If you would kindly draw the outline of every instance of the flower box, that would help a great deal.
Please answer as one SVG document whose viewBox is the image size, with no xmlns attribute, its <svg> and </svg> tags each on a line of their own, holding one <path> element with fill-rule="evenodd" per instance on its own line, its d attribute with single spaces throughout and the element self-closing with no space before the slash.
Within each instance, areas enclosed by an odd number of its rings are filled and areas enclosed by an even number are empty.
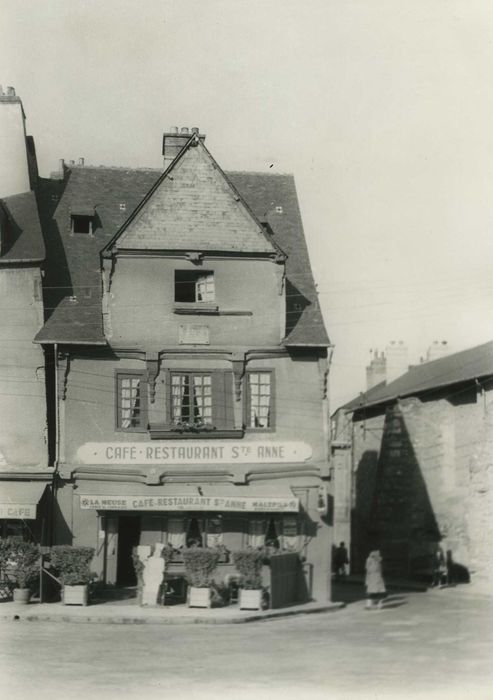
<svg viewBox="0 0 493 700">
<path fill-rule="evenodd" d="M 245 610 L 258 610 L 262 609 L 262 589 L 240 589 L 239 596 L 239 605 L 240 609 Z"/>
<path fill-rule="evenodd" d="M 76 585 L 71 585 L 65 584 L 63 587 L 63 604 L 68 605 L 77 605 L 88 606 L 88 584 Z"/>
<path fill-rule="evenodd" d="M 211 608 L 211 588 L 200 588 L 191 586 L 189 589 L 189 599 L 188 603 L 189 607 Z"/>
</svg>

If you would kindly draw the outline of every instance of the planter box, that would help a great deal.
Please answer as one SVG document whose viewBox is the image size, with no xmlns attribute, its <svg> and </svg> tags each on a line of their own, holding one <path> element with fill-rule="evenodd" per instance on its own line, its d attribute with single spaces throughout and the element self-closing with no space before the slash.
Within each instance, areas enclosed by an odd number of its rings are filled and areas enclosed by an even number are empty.
<svg viewBox="0 0 493 700">
<path fill-rule="evenodd" d="M 31 593 L 30 589 L 26 588 L 15 588 L 13 591 L 13 599 L 16 603 L 24 605 L 28 604 L 30 600 Z"/>
<path fill-rule="evenodd" d="M 210 588 L 205 588 L 189 587 L 189 598 L 188 603 L 189 607 L 196 607 L 207 608 L 211 607 L 211 592 Z"/>
<path fill-rule="evenodd" d="M 79 605 L 88 606 L 88 585 L 86 584 L 84 585 L 64 585 L 63 590 L 63 596 L 62 600 L 65 605 Z"/>
<path fill-rule="evenodd" d="M 239 603 L 240 609 L 253 610 L 260 610 L 262 607 L 262 589 L 240 589 L 239 596 Z"/>
</svg>

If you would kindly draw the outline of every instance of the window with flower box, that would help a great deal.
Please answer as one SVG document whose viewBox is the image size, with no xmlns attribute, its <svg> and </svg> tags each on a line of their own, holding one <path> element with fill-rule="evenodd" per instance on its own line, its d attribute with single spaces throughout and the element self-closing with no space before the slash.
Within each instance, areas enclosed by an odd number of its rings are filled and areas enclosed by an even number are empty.
<svg viewBox="0 0 493 700">
<path fill-rule="evenodd" d="M 214 431 L 230 431 L 234 429 L 233 401 L 233 381 L 232 372 L 224 370 L 198 371 L 178 371 L 170 370 L 168 384 L 168 429 L 181 432 L 185 434 L 196 433 L 210 433 Z"/>
</svg>

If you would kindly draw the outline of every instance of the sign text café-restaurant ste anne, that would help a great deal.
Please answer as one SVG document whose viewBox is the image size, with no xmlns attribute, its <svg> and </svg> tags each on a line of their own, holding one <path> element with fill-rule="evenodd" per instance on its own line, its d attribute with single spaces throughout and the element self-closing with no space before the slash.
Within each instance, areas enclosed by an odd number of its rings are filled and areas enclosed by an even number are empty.
<svg viewBox="0 0 493 700">
<path fill-rule="evenodd" d="M 47 253 L 44 281 L 46 321 L 36 337 L 53 367 L 51 429 L 57 474 L 53 526 L 53 542 L 94 546 L 93 570 L 108 584 L 129 585 L 135 581 L 131 553 L 136 545 L 165 543 L 179 549 L 192 542 L 202 547 L 223 545 L 230 551 L 269 544 L 303 554 L 308 587 L 315 601 L 329 598 L 331 540 L 326 493 L 329 479 L 327 385 L 329 347 L 312 274 L 292 175 L 223 171 L 210 154 L 198 129 L 173 130 L 163 136 L 164 169 L 123 169 L 61 162 L 59 171 L 39 181 L 38 200 Z"/>
</svg>

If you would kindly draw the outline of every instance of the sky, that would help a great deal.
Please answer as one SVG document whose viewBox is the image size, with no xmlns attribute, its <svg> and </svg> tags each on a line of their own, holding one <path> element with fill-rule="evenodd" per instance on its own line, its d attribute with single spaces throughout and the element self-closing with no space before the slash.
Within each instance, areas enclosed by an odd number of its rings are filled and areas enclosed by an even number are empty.
<svg viewBox="0 0 493 700">
<path fill-rule="evenodd" d="M 24 103 L 28 132 L 34 136 L 41 176 L 57 168 L 58 160 L 84 158 L 88 164 L 161 167 L 161 134 L 171 126 L 199 126 L 214 157 L 224 169 L 294 173 L 320 302 L 334 350 L 330 380 L 331 411 L 366 388 L 365 370 L 372 349 L 383 350 L 390 341 L 402 341 L 409 347 L 409 361 L 416 364 L 434 340 L 445 340 L 453 352 L 493 339 L 493 157 L 493 4 L 488 0 L 216 0 L 28 0 L 0 0 L 0 84 L 13 85 Z"/>
</svg>

